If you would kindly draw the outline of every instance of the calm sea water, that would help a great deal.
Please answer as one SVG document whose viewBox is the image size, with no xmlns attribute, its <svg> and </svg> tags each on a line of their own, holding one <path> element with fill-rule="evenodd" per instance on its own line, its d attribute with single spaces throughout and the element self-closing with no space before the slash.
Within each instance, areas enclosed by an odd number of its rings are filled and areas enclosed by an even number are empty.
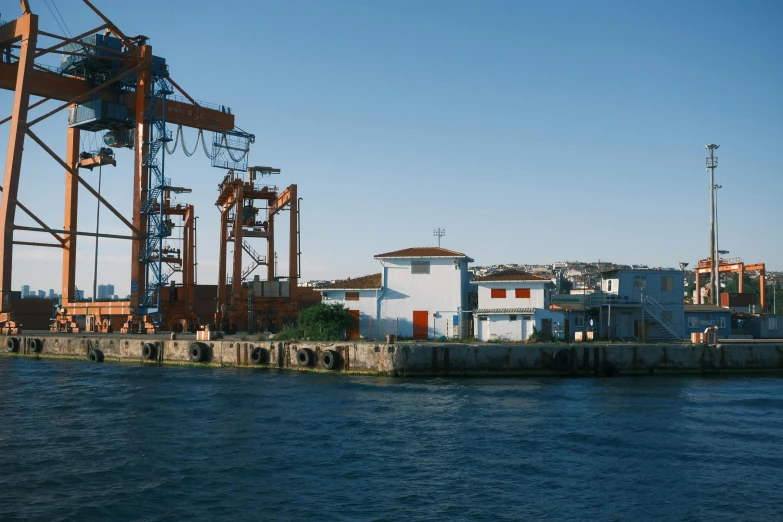
<svg viewBox="0 0 783 522">
<path fill-rule="evenodd" d="M 235 369 L 177 368 L 0 358 L 0 520 L 526 520 L 548 518 L 563 520 L 774 520 L 783 518 L 783 379 L 777 377 L 677 378 L 415 380 L 292 374 Z"/>
</svg>

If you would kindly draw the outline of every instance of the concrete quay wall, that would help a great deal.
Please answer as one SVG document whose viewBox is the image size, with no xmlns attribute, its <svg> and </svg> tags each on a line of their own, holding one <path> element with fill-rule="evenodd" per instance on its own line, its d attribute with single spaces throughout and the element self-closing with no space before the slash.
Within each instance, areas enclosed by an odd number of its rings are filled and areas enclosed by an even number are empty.
<svg viewBox="0 0 783 522">
<path fill-rule="evenodd" d="M 719 344 L 715 346 L 688 344 L 604 344 L 595 343 L 561 344 L 478 344 L 415 342 L 392 344 L 361 342 L 316 343 L 310 342 L 253 341 L 236 338 L 197 342 L 191 335 L 172 340 L 156 336 L 131 336 L 119 334 L 30 334 L 1 337 L 0 354 L 12 356 L 75 358 L 89 361 L 91 351 L 100 353 L 105 362 L 137 362 L 218 366 L 241 366 L 309 371 L 324 371 L 401 376 L 521 376 L 558 375 L 567 376 L 731 372 L 783 372 L 783 343 Z M 335 355 L 334 370 L 325 370 L 322 358 L 327 349 Z M 193 363 L 191 352 L 195 343 L 200 346 L 203 359 Z M 302 364 L 301 358 L 309 358 L 309 364 Z"/>
</svg>

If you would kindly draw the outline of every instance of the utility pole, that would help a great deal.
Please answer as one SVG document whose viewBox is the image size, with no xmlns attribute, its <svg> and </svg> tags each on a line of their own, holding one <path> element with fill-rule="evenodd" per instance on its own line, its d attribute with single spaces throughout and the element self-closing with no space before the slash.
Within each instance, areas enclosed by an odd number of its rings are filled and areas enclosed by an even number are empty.
<svg viewBox="0 0 783 522">
<path fill-rule="evenodd" d="M 438 239 L 438 246 L 440 249 L 441 243 L 441 238 L 445 236 L 447 234 L 446 233 L 445 229 L 438 228 L 433 231 L 433 235 L 437 237 Z"/>
<path fill-rule="evenodd" d="M 720 295 L 721 291 L 719 279 L 720 269 L 720 256 L 729 252 L 720 250 L 719 237 L 719 233 L 718 190 L 722 188 L 722 185 L 718 184 L 713 184 L 714 198 L 714 211 L 715 219 L 714 217 L 715 229 L 715 241 L 716 263 L 717 267 L 716 272 L 717 273 L 716 284 L 715 304 L 720 307 Z"/>
<path fill-rule="evenodd" d="M 710 191 L 710 256 L 711 278 L 710 299 L 712 305 L 719 305 L 717 298 L 717 294 L 719 290 L 718 275 L 718 266 L 716 246 L 715 213 L 715 193 L 714 170 L 717 166 L 717 162 L 718 158 L 714 156 L 714 150 L 718 149 L 720 145 L 712 144 L 706 144 L 704 147 L 709 150 L 709 156 L 706 163 L 707 169 L 710 173 L 709 189 Z"/>
</svg>

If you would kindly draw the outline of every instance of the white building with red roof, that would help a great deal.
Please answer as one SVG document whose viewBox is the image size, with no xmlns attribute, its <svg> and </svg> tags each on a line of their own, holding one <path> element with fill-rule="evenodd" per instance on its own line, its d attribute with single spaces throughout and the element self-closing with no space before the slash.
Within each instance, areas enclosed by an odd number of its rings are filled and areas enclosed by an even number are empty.
<svg viewBox="0 0 783 522">
<path fill-rule="evenodd" d="M 474 324 L 474 336 L 483 341 L 497 340 L 510 341 L 525 341 L 533 334 L 534 328 L 542 333 L 545 339 L 562 338 L 564 323 L 564 314 L 550 310 L 550 294 L 554 289 L 554 284 L 549 277 L 532 274 L 521 270 L 506 270 L 475 278 L 470 282 L 478 288 L 478 308 L 475 313 Z"/>
<path fill-rule="evenodd" d="M 474 260 L 462 253 L 438 247 L 416 247 L 375 255 L 382 267 L 382 273 L 338 282 L 317 289 L 323 294 L 324 302 L 340 302 L 359 318 L 360 328 L 349 331 L 349 337 L 368 336 L 370 331 L 363 325 L 371 320 L 377 325 L 373 337 L 380 332 L 393 333 L 401 337 L 417 339 L 432 339 L 444 336 L 448 338 L 470 336 L 471 311 L 468 306 L 468 293 L 471 289 L 468 264 Z"/>
<path fill-rule="evenodd" d="M 317 288 L 322 294 L 322 302 L 327 304 L 336 303 L 343 304 L 356 319 L 355 325 L 346 332 L 349 339 L 358 339 L 361 333 L 360 325 L 365 323 L 369 324 L 369 318 L 378 319 L 378 300 L 383 287 L 382 274 L 378 273 L 360 277 L 338 281 Z"/>
</svg>

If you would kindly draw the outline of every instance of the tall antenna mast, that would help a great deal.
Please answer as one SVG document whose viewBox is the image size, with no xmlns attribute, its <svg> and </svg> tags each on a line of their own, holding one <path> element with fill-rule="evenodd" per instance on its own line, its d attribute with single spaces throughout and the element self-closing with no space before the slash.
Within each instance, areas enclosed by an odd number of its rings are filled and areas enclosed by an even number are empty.
<svg viewBox="0 0 783 522">
<path fill-rule="evenodd" d="M 720 303 L 718 294 L 720 290 L 718 279 L 718 256 L 716 244 L 715 211 L 715 193 L 714 170 L 717 168 L 718 158 L 714 156 L 714 151 L 719 148 L 719 145 L 713 144 L 706 144 L 704 147 L 709 150 L 709 156 L 706 161 L 706 166 L 710 173 L 710 180 L 709 184 L 710 194 L 710 253 L 711 283 L 710 294 L 711 304 L 716 305 Z"/>
<path fill-rule="evenodd" d="M 433 235 L 437 237 L 438 239 L 438 246 L 440 249 L 441 243 L 441 238 L 445 236 L 447 234 L 446 233 L 445 229 L 438 228 L 433 231 Z"/>
</svg>

